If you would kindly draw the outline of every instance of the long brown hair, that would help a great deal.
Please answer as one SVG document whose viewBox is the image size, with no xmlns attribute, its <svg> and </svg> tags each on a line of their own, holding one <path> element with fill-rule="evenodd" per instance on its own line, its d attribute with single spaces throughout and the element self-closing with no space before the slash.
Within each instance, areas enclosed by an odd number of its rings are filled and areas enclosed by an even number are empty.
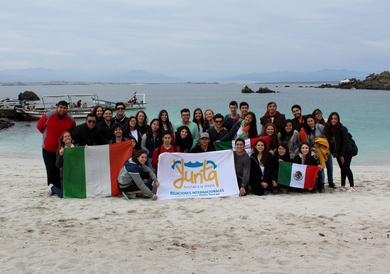
<svg viewBox="0 0 390 274">
<path fill-rule="evenodd" d="M 300 146 L 299 147 L 299 153 L 301 153 L 303 158 L 304 158 L 304 164 L 309 165 L 310 165 L 312 157 L 311 152 L 310 144 L 306 142 L 302 142 Z M 301 151 L 303 145 L 307 145 L 309 147 L 309 151 L 307 155 L 305 156 L 303 155 L 302 150 Z"/>
<path fill-rule="evenodd" d="M 268 136 L 269 142 L 269 149 L 272 150 L 272 149 L 277 148 L 278 143 L 277 134 L 278 132 L 276 127 L 275 124 L 271 123 L 267 123 L 263 128 L 262 131 L 259 136 L 261 137 L 264 136 Z M 266 131 L 269 126 L 273 127 L 274 128 L 274 132 L 273 135 L 269 136 L 267 135 Z"/>
<path fill-rule="evenodd" d="M 325 137 L 329 140 L 336 136 L 340 134 L 342 125 L 340 122 L 340 117 L 338 113 L 336 112 L 331 112 L 324 128 L 324 133 Z M 336 115 L 338 119 L 338 123 L 337 124 L 333 126 L 331 123 L 332 116 L 333 116 Z"/>
<path fill-rule="evenodd" d="M 260 142 L 262 142 L 264 145 L 264 149 L 261 154 L 261 158 L 260 162 L 264 167 L 267 160 L 268 154 L 268 150 L 266 142 L 262 139 L 258 139 L 255 143 L 254 145 L 253 152 L 252 156 L 253 155 L 257 157 L 257 156 L 259 153 L 260 152 L 256 149 L 256 145 Z"/>
</svg>

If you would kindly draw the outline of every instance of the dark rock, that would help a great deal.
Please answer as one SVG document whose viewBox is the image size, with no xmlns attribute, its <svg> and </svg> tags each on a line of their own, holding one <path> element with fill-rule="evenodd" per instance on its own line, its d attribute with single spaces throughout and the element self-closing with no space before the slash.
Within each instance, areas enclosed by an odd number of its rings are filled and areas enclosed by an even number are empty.
<svg viewBox="0 0 390 274">
<path fill-rule="evenodd" d="M 260 87 L 258 91 L 255 92 L 258 93 L 276 93 L 275 91 L 271 90 L 270 89 L 266 87 L 264 88 Z"/>
<path fill-rule="evenodd" d="M 331 88 L 335 87 L 333 86 L 329 83 L 325 83 L 321 85 L 316 88 Z"/>
<path fill-rule="evenodd" d="M 254 91 L 250 89 L 246 84 L 242 89 L 241 93 L 254 93 Z"/>
<path fill-rule="evenodd" d="M 10 121 L 8 118 L 1 118 L 0 121 L 0 130 L 14 126 L 15 124 L 11 122 Z"/>
<path fill-rule="evenodd" d="M 287 87 L 291 87 L 288 85 L 284 86 Z"/>
<path fill-rule="evenodd" d="M 24 91 L 24 92 L 19 94 L 18 97 L 19 100 L 22 101 L 24 100 L 29 101 L 33 101 L 40 100 L 40 98 L 32 91 Z"/>
<path fill-rule="evenodd" d="M 342 80 L 338 85 L 323 84 L 317 88 L 328 88 L 351 89 L 358 89 L 381 90 L 390 90 L 390 72 L 388 71 L 384 71 L 383 73 L 377 74 L 373 73 L 366 77 L 365 80 L 361 81 L 354 78 L 346 79 Z"/>
</svg>

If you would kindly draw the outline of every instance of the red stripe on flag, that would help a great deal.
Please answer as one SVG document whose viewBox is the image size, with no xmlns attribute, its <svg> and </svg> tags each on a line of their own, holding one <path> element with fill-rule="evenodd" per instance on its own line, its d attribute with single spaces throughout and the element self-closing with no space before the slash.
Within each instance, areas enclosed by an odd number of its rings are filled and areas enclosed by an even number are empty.
<svg viewBox="0 0 390 274">
<path fill-rule="evenodd" d="M 317 175 L 318 171 L 319 171 L 318 166 L 308 165 L 307 164 L 306 172 L 305 176 L 304 189 L 310 189 L 314 188 Z"/>
<path fill-rule="evenodd" d="M 117 185 L 117 181 L 119 173 L 121 169 L 124 165 L 125 161 L 131 158 L 133 150 L 132 144 L 131 140 L 123 142 L 112 144 L 109 145 L 110 168 L 111 172 L 110 176 L 111 180 L 111 190 L 112 196 L 119 195 L 121 192 L 118 190 Z"/>
<path fill-rule="evenodd" d="M 266 142 L 267 146 L 268 149 L 269 145 L 269 140 L 268 136 L 262 136 L 264 137 L 251 138 L 250 141 L 251 149 L 253 149 L 255 144 L 257 140 L 262 139 Z"/>
</svg>

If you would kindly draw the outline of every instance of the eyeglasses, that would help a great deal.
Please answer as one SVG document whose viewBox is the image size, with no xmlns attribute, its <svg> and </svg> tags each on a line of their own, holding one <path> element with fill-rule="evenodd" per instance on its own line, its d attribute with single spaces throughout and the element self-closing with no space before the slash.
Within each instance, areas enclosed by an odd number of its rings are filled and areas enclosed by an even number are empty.
<svg viewBox="0 0 390 274">
<path fill-rule="evenodd" d="M 89 120 L 86 122 L 95 124 L 97 122 L 94 120 Z"/>
<path fill-rule="evenodd" d="M 222 123 L 222 121 L 220 120 L 216 121 L 214 122 L 216 123 Z"/>
<path fill-rule="evenodd" d="M 124 108 L 117 108 L 117 110 L 124 110 Z"/>
</svg>

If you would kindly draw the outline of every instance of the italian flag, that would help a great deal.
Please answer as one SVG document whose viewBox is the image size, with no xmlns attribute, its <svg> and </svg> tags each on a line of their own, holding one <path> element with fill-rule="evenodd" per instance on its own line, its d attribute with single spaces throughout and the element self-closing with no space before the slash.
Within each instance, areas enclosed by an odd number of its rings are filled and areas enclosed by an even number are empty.
<svg viewBox="0 0 390 274">
<path fill-rule="evenodd" d="M 119 173 L 125 162 L 131 157 L 133 149 L 131 141 L 126 141 L 120 143 L 107 145 L 93 146 L 86 147 L 82 146 L 69 148 L 65 148 L 63 158 L 64 158 L 63 169 L 63 198 L 90 198 L 112 196 L 121 194 L 117 187 L 117 180 Z"/>
<path fill-rule="evenodd" d="M 268 148 L 269 143 L 268 136 L 264 136 L 264 137 L 253 138 L 249 139 L 245 139 L 245 148 L 246 152 L 250 155 L 251 153 L 252 148 L 253 150 L 254 145 L 258 139 L 264 139 L 266 143 Z M 235 140 L 231 141 L 215 142 L 214 143 L 216 151 L 223 150 L 233 149 L 234 152 L 235 150 Z"/>
<path fill-rule="evenodd" d="M 283 185 L 297 188 L 306 189 L 310 189 L 314 188 L 317 175 L 318 171 L 318 166 L 297 164 L 283 161 L 282 161 L 279 163 L 278 182 L 276 183 Z"/>
</svg>

